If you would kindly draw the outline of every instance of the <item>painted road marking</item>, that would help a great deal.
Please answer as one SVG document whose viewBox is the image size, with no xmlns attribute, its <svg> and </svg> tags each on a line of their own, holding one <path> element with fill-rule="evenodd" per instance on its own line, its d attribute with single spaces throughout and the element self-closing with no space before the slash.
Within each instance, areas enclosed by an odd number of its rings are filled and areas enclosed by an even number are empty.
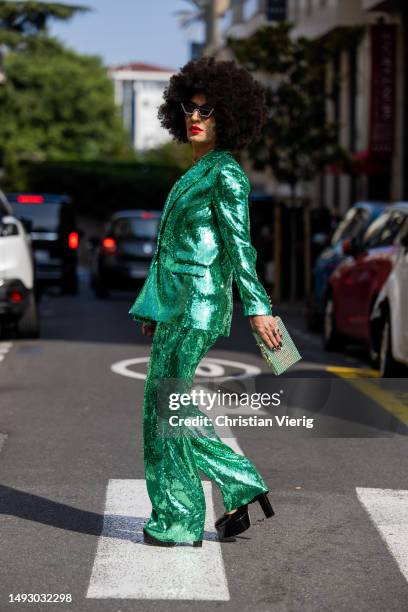
<svg viewBox="0 0 408 612">
<path fill-rule="evenodd" d="M 367 368 L 350 367 L 332 366 L 326 366 L 326 370 L 335 374 L 340 377 L 348 380 L 353 379 L 379 378 L 380 374 L 378 370 Z"/>
<path fill-rule="evenodd" d="M 204 538 L 202 548 L 194 548 L 190 545 L 183 545 L 172 548 L 162 548 L 144 544 L 142 529 L 151 512 L 151 504 L 146 489 L 145 480 L 121 479 L 112 479 L 108 482 L 103 527 L 103 531 L 98 541 L 97 551 L 86 598 L 102 598 L 228 601 L 230 597 L 221 550 L 214 528 L 214 515 L 211 482 L 203 481 L 206 503 L 206 518 Z"/>
<path fill-rule="evenodd" d="M 13 345 L 13 343 L 11 342 L 0 342 L 0 362 L 4 360 L 6 358 L 5 357 Z"/>
<path fill-rule="evenodd" d="M 261 368 L 252 364 L 218 358 L 205 357 L 200 362 L 196 370 L 196 376 L 208 378 L 216 378 L 219 382 L 232 379 L 240 379 L 255 376 L 263 372 Z M 122 360 L 111 365 L 110 369 L 115 373 L 120 375 L 143 380 L 146 380 L 146 373 L 137 371 L 130 369 L 133 365 L 146 364 L 149 360 L 149 356 L 138 357 Z M 237 369 L 243 373 L 226 376 L 223 376 L 225 373 L 225 366 Z"/>
<path fill-rule="evenodd" d="M 347 383 L 351 385 L 363 394 L 367 396 L 400 421 L 408 426 L 408 400 L 402 396 L 398 397 L 396 394 L 378 386 L 373 382 L 369 380 L 368 376 L 372 378 L 379 377 L 379 373 L 374 370 L 370 370 L 362 371 L 361 377 L 353 377 L 354 368 L 347 368 L 327 367 L 326 369 L 336 374 L 347 381 Z"/>
<path fill-rule="evenodd" d="M 356 487 L 357 497 L 363 505 L 397 563 L 404 577 L 408 582 L 408 490 L 400 490 Z"/>
</svg>

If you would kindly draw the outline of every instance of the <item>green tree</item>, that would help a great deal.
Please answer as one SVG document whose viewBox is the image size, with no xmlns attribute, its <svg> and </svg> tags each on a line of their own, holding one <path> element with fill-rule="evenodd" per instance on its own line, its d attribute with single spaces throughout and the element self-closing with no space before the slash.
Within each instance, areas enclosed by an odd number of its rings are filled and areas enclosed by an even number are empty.
<svg viewBox="0 0 408 612">
<path fill-rule="evenodd" d="M 10 47 L 4 58 L 5 83 L 0 87 L 0 149 L 4 150 L 7 181 L 16 187 L 23 185 L 22 160 L 98 159 L 111 157 L 124 158 L 133 156 L 128 137 L 123 128 L 114 101 L 113 86 L 99 57 L 84 56 L 66 48 L 57 40 L 48 36 L 47 23 L 50 18 L 68 19 L 77 12 L 84 12 L 85 8 L 52 3 L 26 2 L 0 2 L 0 39 Z"/>
<path fill-rule="evenodd" d="M 26 1 L 12 1 L 0 0 L 0 44 L 13 48 L 23 48 L 24 44 L 28 45 L 37 38 L 40 34 L 47 35 L 47 26 L 50 19 L 54 19 L 66 21 L 72 18 L 75 14 L 90 11 L 88 7 L 76 5 L 68 5 L 57 3 Z"/>
<path fill-rule="evenodd" d="M 255 168 L 261 170 L 269 165 L 278 181 L 289 185 L 293 196 L 299 182 L 312 180 L 329 164 L 337 163 L 350 170 L 350 159 L 348 153 L 339 145 L 338 138 L 339 123 L 326 119 L 326 104 L 333 96 L 334 86 L 328 91 L 324 84 L 326 64 L 333 59 L 341 48 L 355 44 L 362 32 L 361 28 L 344 29 L 327 40 L 311 40 L 303 37 L 296 39 L 291 37 L 292 24 L 286 22 L 262 28 L 246 39 L 229 39 L 229 43 L 238 61 L 250 70 L 259 73 L 267 86 L 268 121 L 260 142 L 253 144 L 249 149 Z"/>
<path fill-rule="evenodd" d="M 180 171 L 185 172 L 192 164 L 192 157 L 191 146 L 188 144 L 181 144 L 170 141 L 149 149 L 137 152 L 135 156 L 140 163 L 149 164 L 161 164 L 165 166 L 178 168 Z"/>
<path fill-rule="evenodd" d="M 260 141 L 249 146 L 249 154 L 255 169 L 262 170 L 269 167 L 278 181 L 289 186 L 291 195 L 290 204 L 295 205 L 296 190 L 299 183 L 311 181 L 329 164 L 336 164 L 345 171 L 352 171 L 351 157 L 339 143 L 339 122 L 327 120 L 326 113 L 327 102 L 334 97 L 339 78 L 335 78 L 329 91 L 325 84 L 326 63 L 335 58 L 341 49 L 355 45 L 364 30 L 360 27 L 339 29 L 335 34 L 323 40 L 311 40 L 304 37 L 296 39 L 290 35 L 294 24 L 284 22 L 279 24 L 261 28 L 247 39 L 227 39 L 237 60 L 249 70 L 257 73 L 266 86 L 266 100 L 268 108 L 268 120 Z M 290 299 L 296 298 L 298 260 L 297 247 L 298 240 L 296 216 L 292 209 L 290 217 Z"/>
<path fill-rule="evenodd" d="M 5 151 L 6 168 L 16 170 L 21 160 L 93 159 L 111 157 L 125 157 L 130 155 L 130 146 L 114 104 L 113 87 L 99 58 L 82 56 L 53 42 L 54 53 L 49 53 L 42 47 L 30 52 L 17 53 L 12 52 L 7 55 L 5 63 L 7 81 L 0 91 L 0 145 Z"/>
</svg>

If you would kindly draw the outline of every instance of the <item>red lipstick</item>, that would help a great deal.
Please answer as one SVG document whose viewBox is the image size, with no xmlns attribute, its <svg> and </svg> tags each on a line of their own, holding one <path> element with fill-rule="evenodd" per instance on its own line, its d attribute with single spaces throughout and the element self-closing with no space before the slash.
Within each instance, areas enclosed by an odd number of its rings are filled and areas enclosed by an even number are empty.
<svg viewBox="0 0 408 612">
<path fill-rule="evenodd" d="M 203 131 L 203 130 L 196 125 L 192 125 L 190 129 L 191 132 L 193 133 L 197 133 Z"/>
</svg>

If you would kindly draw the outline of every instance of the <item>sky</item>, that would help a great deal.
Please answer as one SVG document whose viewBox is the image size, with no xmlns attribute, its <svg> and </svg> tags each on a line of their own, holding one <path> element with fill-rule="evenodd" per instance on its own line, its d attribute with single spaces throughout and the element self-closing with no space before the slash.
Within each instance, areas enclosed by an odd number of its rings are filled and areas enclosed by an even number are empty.
<svg viewBox="0 0 408 612">
<path fill-rule="evenodd" d="M 189 9 L 189 3 L 185 0 L 83 0 L 61 0 L 64 4 L 84 5 L 93 9 L 91 13 L 79 14 L 66 23 L 50 22 L 50 33 L 57 37 L 70 47 L 82 53 L 102 56 L 105 65 L 132 62 L 142 62 L 155 64 L 170 69 L 177 70 L 190 59 L 190 41 L 201 41 L 203 34 L 201 25 L 197 24 L 188 30 L 181 28 L 174 12 L 178 10 Z"/>
</svg>

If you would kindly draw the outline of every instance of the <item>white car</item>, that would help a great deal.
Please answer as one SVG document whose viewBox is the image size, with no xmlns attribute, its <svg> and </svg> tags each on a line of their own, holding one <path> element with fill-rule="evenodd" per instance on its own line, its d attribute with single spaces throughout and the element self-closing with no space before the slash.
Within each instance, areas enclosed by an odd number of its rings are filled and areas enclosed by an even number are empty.
<svg viewBox="0 0 408 612">
<path fill-rule="evenodd" d="M 406 377 L 408 362 L 408 227 L 406 223 L 405 232 L 401 239 L 401 245 L 395 265 L 390 275 L 378 295 L 374 305 L 370 320 L 372 332 L 372 354 L 377 356 L 377 362 L 382 377 Z"/>
<path fill-rule="evenodd" d="M 13 216 L 11 207 L 1 190 L 0 193 L 0 333 L 7 329 L 17 333 L 18 337 L 34 338 L 39 336 L 39 322 L 38 307 L 35 292 L 35 277 L 34 260 L 30 236 L 23 223 Z"/>
</svg>

